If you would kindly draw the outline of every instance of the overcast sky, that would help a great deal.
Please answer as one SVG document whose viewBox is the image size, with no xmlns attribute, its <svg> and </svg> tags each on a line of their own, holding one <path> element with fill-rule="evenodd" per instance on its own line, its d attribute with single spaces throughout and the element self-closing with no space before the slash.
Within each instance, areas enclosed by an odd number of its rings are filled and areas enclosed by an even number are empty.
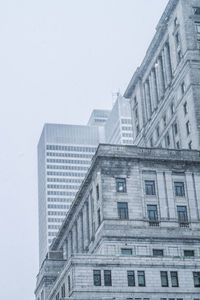
<svg viewBox="0 0 200 300">
<path fill-rule="evenodd" d="M 51 122 L 73 124 L 86 124 L 91 112 L 94 108 L 105 109 L 111 109 L 113 101 L 112 94 L 120 90 L 123 93 L 136 68 L 140 63 L 155 32 L 155 27 L 168 0 L 16 0 L 1 0 L 0 7 L 0 97 L 1 102 L 0 117 L 0 136 L 1 140 L 0 155 L 0 195 L 1 205 L 0 228 L 1 239 L 0 252 L 0 299 L 7 300 L 15 299 L 26 300 L 34 300 L 35 277 L 38 271 L 38 224 L 37 201 L 37 144 L 44 122 Z"/>
</svg>

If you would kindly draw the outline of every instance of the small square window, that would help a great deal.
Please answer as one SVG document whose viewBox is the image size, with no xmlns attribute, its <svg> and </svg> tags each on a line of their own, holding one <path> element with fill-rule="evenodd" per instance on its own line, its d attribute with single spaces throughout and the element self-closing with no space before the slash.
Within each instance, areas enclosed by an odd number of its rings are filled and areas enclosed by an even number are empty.
<svg viewBox="0 0 200 300">
<path fill-rule="evenodd" d="M 118 209 L 118 213 L 119 219 L 124 220 L 128 219 L 128 203 L 124 202 L 119 202 L 117 203 Z"/>
<path fill-rule="evenodd" d="M 122 248 L 121 251 L 122 256 L 123 255 L 130 256 L 132 255 L 132 249 L 130 248 Z"/>
<path fill-rule="evenodd" d="M 158 218 L 157 205 L 147 205 L 147 209 L 148 217 L 149 221 L 158 221 Z"/>
<path fill-rule="evenodd" d="M 145 189 L 146 195 L 154 195 L 156 194 L 155 189 L 155 181 L 147 180 L 145 180 Z"/>
<path fill-rule="evenodd" d="M 184 182 L 174 182 L 175 196 L 182 197 L 186 196 L 185 195 Z"/>
<path fill-rule="evenodd" d="M 135 286 L 135 276 L 134 271 L 127 271 L 128 286 Z"/>
<path fill-rule="evenodd" d="M 200 287 L 200 272 L 193 272 L 194 286 L 195 287 Z"/>
<path fill-rule="evenodd" d="M 184 257 L 194 257 L 194 250 L 184 250 Z"/>
<path fill-rule="evenodd" d="M 172 287 L 178 287 L 179 286 L 178 277 L 178 272 L 174 271 L 171 271 L 170 273 L 171 279 L 171 283 Z"/>
<path fill-rule="evenodd" d="M 168 275 L 167 271 L 162 271 L 160 272 L 161 280 L 161 286 L 164 287 L 168 287 L 169 286 L 168 279 Z"/>
<path fill-rule="evenodd" d="M 193 7 L 193 11 L 194 15 L 200 15 L 200 7 Z"/>
<path fill-rule="evenodd" d="M 104 286 L 112 286 L 112 284 L 111 271 L 109 270 L 104 270 Z"/>
<path fill-rule="evenodd" d="M 153 249 L 153 256 L 157 256 L 155 257 L 160 256 L 160 257 L 164 256 L 163 249 Z"/>
<path fill-rule="evenodd" d="M 139 271 L 137 272 L 138 278 L 138 286 L 140 287 L 144 287 L 146 285 L 145 282 L 145 272 L 143 271 Z"/>
<path fill-rule="evenodd" d="M 126 179 L 124 178 L 116 178 L 116 191 L 118 192 L 125 193 L 126 191 Z"/>
<path fill-rule="evenodd" d="M 94 286 L 101 286 L 101 270 L 93 270 L 93 278 Z"/>
</svg>

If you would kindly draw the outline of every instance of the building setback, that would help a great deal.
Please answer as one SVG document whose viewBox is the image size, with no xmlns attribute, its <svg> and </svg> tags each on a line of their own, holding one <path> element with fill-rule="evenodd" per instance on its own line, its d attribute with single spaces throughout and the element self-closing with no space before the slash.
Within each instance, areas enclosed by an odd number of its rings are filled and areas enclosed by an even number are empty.
<svg viewBox="0 0 200 300">
<path fill-rule="evenodd" d="M 170 0 L 157 26 L 155 35 L 148 49 L 145 57 L 141 65 L 134 74 L 125 92 L 124 97 L 130 99 L 132 115 L 134 135 L 134 144 L 142 146 L 184 149 L 200 149 L 200 48 L 200 0 Z"/>
<path fill-rule="evenodd" d="M 36 295 L 36 300 L 81 299 L 114 299 L 148 299 L 198 299 L 200 291 L 200 151 L 139 148 L 135 146 L 107 145 L 100 145 L 93 159 L 92 164 L 58 233 L 50 248 L 49 252 L 41 267 L 37 280 Z"/>
</svg>

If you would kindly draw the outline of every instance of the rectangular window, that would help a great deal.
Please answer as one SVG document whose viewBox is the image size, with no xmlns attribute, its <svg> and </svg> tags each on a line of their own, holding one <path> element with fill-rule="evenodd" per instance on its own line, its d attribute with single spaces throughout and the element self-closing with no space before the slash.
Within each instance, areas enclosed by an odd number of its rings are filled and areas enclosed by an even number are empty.
<svg viewBox="0 0 200 300">
<path fill-rule="evenodd" d="M 185 87 L 185 82 L 182 82 L 181 87 L 181 91 L 183 96 L 185 93 L 186 88 Z"/>
<path fill-rule="evenodd" d="M 157 256 L 155 257 L 160 256 L 160 257 L 164 256 L 164 254 L 163 249 L 153 249 L 153 256 Z"/>
<path fill-rule="evenodd" d="M 200 7 L 193 7 L 193 11 L 194 15 L 200 15 Z"/>
<path fill-rule="evenodd" d="M 97 183 L 96 188 L 96 197 L 98 201 L 99 199 L 99 185 Z"/>
<path fill-rule="evenodd" d="M 193 272 L 194 286 L 195 287 L 200 287 L 200 272 Z"/>
<path fill-rule="evenodd" d="M 198 33 L 200 33 L 200 22 L 195 22 L 195 26 L 197 34 Z"/>
<path fill-rule="evenodd" d="M 116 191 L 119 192 L 125 193 L 126 191 L 126 179 L 124 178 L 116 178 Z"/>
<path fill-rule="evenodd" d="M 109 270 L 104 270 L 104 285 L 107 286 L 112 286 L 112 284 L 111 271 Z"/>
<path fill-rule="evenodd" d="M 188 149 L 191 150 L 192 150 L 192 142 L 191 140 L 188 144 Z"/>
<path fill-rule="evenodd" d="M 177 54 L 177 56 L 178 64 L 181 60 L 182 56 L 181 50 L 179 50 Z"/>
<path fill-rule="evenodd" d="M 68 276 L 68 292 L 72 291 L 71 290 L 71 287 L 70 276 Z"/>
<path fill-rule="evenodd" d="M 177 123 L 174 123 L 174 134 L 177 135 L 178 133 L 178 127 Z"/>
<path fill-rule="evenodd" d="M 174 182 L 175 196 L 182 197 L 184 197 L 185 196 L 184 183 L 182 182 Z"/>
<path fill-rule="evenodd" d="M 128 203 L 124 202 L 119 202 L 117 203 L 118 209 L 118 215 L 120 219 L 125 220 L 123 219 L 128 219 Z"/>
<path fill-rule="evenodd" d="M 147 205 L 147 209 L 148 217 L 149 221 L 158 221 L 157 205 Z"/>
<path fill-rule="evenodd" d="M 161 286 L 164 287 L 168 287 L 169 286 L 168 281 L 168 275 L 167 271 L 162 271 L 160 272 L 161 280 Z"/>
<path fill-rule="evenodd" d="M 128 286 L 135 286 L 135 278 L 134 271 L 127 271 Z"/>
<path fill-rule="evenodd" d="M 185 206 L 177 206 L 178 221 L 181 223 L 188 222 L 187 211 L 187 207 Z"/>
<path fill-rule="evenodd" d="M 140 287 L 144 287 L 145 285 L 145 272 L 143 271 L 139 271 L 137 272 L 138 278 L 138 286 Z"/>
<path fill-rule="evenodd" d="M 177 32 L 175 36 L 176 45 L 177 47 L 180 43 L 180 36 L 178 32 Z"/>
<path fill-rule="evenodd" d="M 168 133 L 166 136 L 166 145 L 169 146 L 170 146 L 170 137 Z"/>
<path fill-rule="evenodd" d="M 97 212 L 98 224 L 99 227 L 101 223 L 101 220 L 100 207 Z"/>
<path fill-rule="evenodd" d="M 128 256 L 132 255 L 132 249 L 128 248 L 122 248 L 121 250 L 121 254 L 124 255 Z"/>
<path fill-rule="evenodd" d="M 93 280 L 94 286 L 101 286 L 101 270 L 93 270 Z"/>
<path fill-rule="evenodd" d="M 184 110 L 184 111 L 185 116 L 188 112 L 187 102 L 185 102 L 183 106 Z"/>
<path fill-rule="evenodd" d="M 158 139 L 160 135 L 160 129 L 158 125 L 156 129 L 157 137 Z"/>
<path fill-rule="evenodd" d="M 172 287 L 178 287 L 179 286 L 178 277 L 178 272 L 174 271 L 171 271 L 170 273 L 171 279 L 171 283 Z"/>
<path fill-rule="evenodd" d="M 64 298 L 66 294 L 65 293 L 65 285 L 64 283 L 61 287 L 61 297 L 63 297 Z"/>
<path fill-rule="evenodd" d="M 146 195 L 153 195 L 157 194 L 155 192 L 155 181 L 147 180 L 145 180 L 145 189 Z"/>
<path fill-rule="evenodd" d="M 190 122 L 188 120 L 186 123 L 186 129 L 187 135 L 189 135 L 191 131 L 190 124 Z"/>
<path fill-rule="evenodd" d="M 58 292 L 56 295 L 56 300 L 60 300 L 60 297 Z"/>
<path fill-rule="evenodd" d="M 163 126 L 166 127 L 166 115 L 164 115 L 163 118 Z"/>
<path fill-rule="evenodd" d="M 176 148 L 179 149 L 180 149 L 180 142 L 178 140 L 176 143 Z"/>
<path fill-rule="evenodd" d="M 194 250 L 184 250 L 184 257 L 194 257 Z"/>
</svg>

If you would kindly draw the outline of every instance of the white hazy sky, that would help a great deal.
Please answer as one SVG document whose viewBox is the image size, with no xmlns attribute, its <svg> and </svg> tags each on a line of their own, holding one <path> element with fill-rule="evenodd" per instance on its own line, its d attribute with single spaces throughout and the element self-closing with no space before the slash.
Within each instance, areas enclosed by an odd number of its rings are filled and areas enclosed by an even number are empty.
<svg viewBox="0 0 200 300">
<path fill-rule="evenodd" d="M 37 202 L 37 143 L 44 123 L 49 122 L 79 124 L 86 124 L 93 108 L 110 109 L 112 105 L 112 93 L 119 90 L 123 93 L 133 73 L 142 60 L 155 31 L 155 27 L 168 0 L 18 0 L 1 0 L 0 5 L 0 95 L 1 106 L 0 113 L 0 135 L 1 139 L 0 156 L 0 199 L 1 203 L 0 226 L 0 299 L 7 300 L 15 299 L 26 300 L 34 300 L 35 277 L 38 271 L 38 225 Z"/>
</svg>

